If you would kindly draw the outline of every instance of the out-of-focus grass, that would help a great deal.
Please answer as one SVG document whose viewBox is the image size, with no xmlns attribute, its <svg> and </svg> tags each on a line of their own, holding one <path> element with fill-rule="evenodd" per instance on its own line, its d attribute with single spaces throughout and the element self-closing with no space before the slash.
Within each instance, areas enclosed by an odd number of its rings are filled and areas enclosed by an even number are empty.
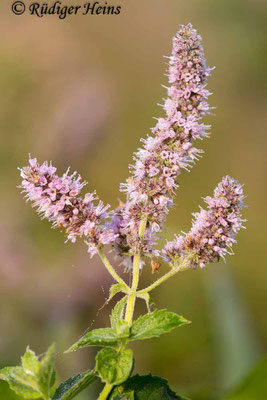
<svg viewBox="0 0 267 400">
<path fill-rule="evenodd" d="M 254 329 L 249 319 L 247 308 L 236 286 L 232 271 L 233 265 L 221 265 L 216 270 L 210 269 L 206 276 L 207 300 L 210 306 L 210 323 L 213 335 L 213 339 L 214 351 L 216 359 L 216 366 L 218 383 L 221 388 L 226 389 L 234 386 L 241 381 L 258 359 L 260 353 Z"/>
<path fill-rule="evenodd" d="M 233 390 L 231 394 L 226 397 L 226 400 L 253 400 L 251 399 L 260 400 L 265 400 L 267 391 L 267 360 L 263 358 L 256 366 L 237 387 Z"/>
</svg>

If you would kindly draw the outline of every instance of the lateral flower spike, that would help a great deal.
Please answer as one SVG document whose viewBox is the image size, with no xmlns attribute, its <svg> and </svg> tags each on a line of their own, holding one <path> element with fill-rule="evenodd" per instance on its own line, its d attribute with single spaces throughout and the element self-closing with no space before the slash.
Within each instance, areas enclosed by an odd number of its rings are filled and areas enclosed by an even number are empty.
<svg viewBox="0 0 267 400">
<path fill-rule="evenodd" d="M 224 259 L 227 254 L 233 254 L 232 247 L 236 241 L 235 237 L 239 230 L 243 228 L 242 224 L 244 221 L 241 216 L 241 210 L 244 206 L 244 196 L 242 187 L 233 177 L 225 176 L 215 189 L 213 197 L 207 197 L 204 199 L 207 205 L 207 210 L 200 208 L 200 212 L 193 214 L 194 218 L 191 230 L 188 234 L 176 236 L 174 240 L 167 243 L 163 251 L 163 257 L 166 262 L 171 263 L 174 267 L 187 259 L 190 267 L 194 268 L 199 267 L 204 268 L 206 264 L 218 261 L 222 258 Z"/>
<path fill-rule="evenodd" d="M 114 242 L 116 235 L 112 229 L 106 227 L 106 221 L 109 216 L 108 211 L 109 205 L 104 206 L 103 202 L 98 200 L 95 192 L 85 194 L 84 198 L 80 196 L 82 188 L 87 184 L 81 181 L 81 176 L 75 172 L 69 176 L 69 169 L 60 178 L 56 173 L 57 169 L 50 163 L 45 162 L 41 165 L 38 163 L 36 158 L 29 158 L 29 165 L 20 169 L 23 180 L 20 187 L 27 200 L 32 202 L 33 207 L 37 207 L 37 211 L 42 217 L 47 219 L 52 223 L 52 228 L 63 228 L 66 233 L 67 241 L 75 242 L 78 237 L 83 237 L 88 245 L 88 251 L 92 256 L 97 253 L 97 248 L 102 245 Z"/>
</svg>

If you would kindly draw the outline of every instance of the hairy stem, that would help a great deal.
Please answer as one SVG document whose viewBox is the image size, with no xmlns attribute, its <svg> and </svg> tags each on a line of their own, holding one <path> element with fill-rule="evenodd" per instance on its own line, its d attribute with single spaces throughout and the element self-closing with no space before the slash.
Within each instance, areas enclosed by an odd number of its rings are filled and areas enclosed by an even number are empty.
<svg viewBox="0 0 267 400">
<path fill-rule="evenodd" d="M 140 260 L 141 258 L 140 253 L 134 255 L 133 266 L 133 276 L 132 283 L 131 292 L 128 297 L 125 319 L 129 326 L 132 324 L 133 317 L 136 298 L 136 293 L 138 286 L 139 281 L 140 265 Z M 141 219 L 139 227 L 139 231 L 138 231 L 140 239 L 142 239 L 144 235 L 147 222 L 147 216 L 145 216 Z"/>
<path fill-rule="evenodd" d="M 177 269 L 173 269 L 171 270 L 156 281 L 150 285 L 146 288 L 138 292 L 138 294 L 144 294 L 149 292 L 174 275 L 179 271 Z"/>
<path fill-rule="evenodd" d="M 139 227 L 139 237 L 142 239 L 144 235 L 147 222 L 147 216 L 145 216 L 141 219 Z"/>
<path fill-rule="evenodd" d="M 112 276 L 116 281 L 124 286 L 129 290 L 131 290 L 130 289 L 126 283 L 124 281 L 117 273 L 112 266 L 105 255 L 102 248 L 100 246 L 98 249 L 99 258 L 100 257 L 106 268 Z"/>
<path fill-rule="evenodd" d="M 149 292 L 167 280 L 179 272 L 187 270 L 189 267 L 189 265 L 187 261 L 186 261 L 177 268 L 173 268 L 167 273 L 161 277 L 153 283 L 144 289 L 143 289 L 139 291 L 138 292 L 139 295 L 145 294 Z"/>
<path fill-rule="evenodd" d="M 106 384 L 104 387 L 97 400 L 106 400 L 113 387 L 114 386 L 110 384 Z"/>
<path fill-rule="evenodd" d="M 136 254 L 134 257 L 133 266 L 133 278 L 132 283 L 131 292 L 128 297 L 125 319 L 129 326 L 133 323 L 132 322 L 136 298 L 136 291 L 138 286 L 139 278 L 140 258 L 140 254 Z"/>
</svg>

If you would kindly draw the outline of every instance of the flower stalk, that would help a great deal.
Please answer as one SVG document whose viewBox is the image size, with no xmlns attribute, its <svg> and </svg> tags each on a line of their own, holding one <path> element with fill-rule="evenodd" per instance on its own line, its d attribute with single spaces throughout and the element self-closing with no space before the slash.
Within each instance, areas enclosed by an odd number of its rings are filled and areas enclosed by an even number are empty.
<svg viewBox="0 0 267 400">
<path fill-rule="evenodd" d="M 149 312 L 149 293 L 181 271 L 203 267 L 233 253 L 232 246 L 236 241 L 235 236 L 242 227 L 243 220 L 241 214 L 244 196 L 242 186 L 230 176 L 224 177 L 214 190 L 213 196 L 204 198 L 206 209 L 201 208 L 194 216 L 191 229 L 188 233 L 178 234 L 161 249 L 156 247 L 159 236 L 170 208 L 174 203 L 175 192 L 178 187 L 178 177 L 183 170 L 189 170 L 202 153 L 195 145 L 195 141 L 209 136 L 209 126 L 203 124 L 202 120 L 211 110 L 207 100 L 210 93 L 205 87 L 212 68 L 207 67 L 200 38 L 193 26 L 189 24 L 181 27 L 173 39 L 173 46 L 168 66 L 169 85 L 163 107 L 166 114 L 164 118 L 159 118 L 149 137 L 142 139 L 143 145 L 135 154 L 130 177 L 120 188 L 126 193 L 126 201 L 112 212 L 108 212 L 109 206 L 100 201 L 94 191 L 81 196 L 81 191 L 86 184 L 76 172 L 70 175 L 69 170 L 61 176 L 56 173 L 57 169 L 50 163 L 39 164 L 36 159 L 30 157 L 28 166 L 21 168 L 22 182 L 20 188 L 41 216 L 52 222 L 52 227 L 65 231 L 66 240 L 74 243 L 79 237 L 85 241 L 91 258 L 97 253 L 105 267 L 117 284 L 112 286 L 110 298 L 119 291 L 124 295 L 113 309 L 110 316 L 110 327 L 95 329 L 87 333 L 69 348 L 68 352 L 90 346 L 103 347 L 97 354 L 95 368 L 69 379 L 56 389 L 56 398 L 71 398 L 99 377 L 105 385 L 97 400 L 117 398 L 117 392 L 130 376 L 133 369 L 133 355 L 131 349 L 126 348 L 127 342 L 155 337 L 168 332 L 174 328 L 189 323 L 185 318 L 166 310 L 157 310 Z M 44 400 L 49 400 L 54 389 L 54 349 L 49 350 L 41 361 L 28 349 L 20 367 L 0 369 L 0 379 L 6 380 L 19 395 L 27 394 L 36 399 L 41 392 Z M 138 290 L 141 269 L 149 259 L 153 274 L 160 266 L 159 258 L 170 266 L 170 270 L 145 288 Z M 104 245 L 111 245 L 114 253 L 130 271 L 131 285 L 127 285 L 109 261 L 104 252 Z M 137 297 L 146 300 L 149 313 L 133 321 Z M 42 382 L 42 387 L 36 387 L 36 382 Z M 133 397 L 138 399 L 134 388 Z"/>
<path fill-rule="evenodd" d="M 138 295 L 143 295 L 150 292 L 151 291 L 169 279 L 175 275 L 179 272 L 189 268 L 184 267 L 180 269 L 176 268 L 171 269 L 168 273 L 165 274 L 146 288 L 139 291 L 138 290 Z"/>
<path fill-rule="evenodd" d="M 115 280 L 125 288 L 126 292 L 130 291 L 130 289 L 128 285 L 125 282 L 117 273 L 114 269 L 105 255 L 103 249 L 103 247 L 98 247 L 98 254 L 103 263 L 108 271 Z"/>
</svg>

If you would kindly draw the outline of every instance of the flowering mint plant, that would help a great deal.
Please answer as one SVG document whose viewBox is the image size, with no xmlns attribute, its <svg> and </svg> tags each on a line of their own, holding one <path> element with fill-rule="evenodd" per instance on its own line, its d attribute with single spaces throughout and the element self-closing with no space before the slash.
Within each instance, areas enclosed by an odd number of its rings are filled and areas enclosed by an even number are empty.
<svg viewBox="0 0 267 400">
<path fill-rule="evenodd" d="M 242 226 L 241 212 L 244 197 L 242 187 L 236 180 L 226 175 L 217 186 L 212 196 L 204 199 L 206 207 L 195 213 L 191 229 L 188 233 L 178 234 L 161 249 L 157 249 L 157 242 L 168 212 L 174 201 L 175 192 L 178 187 L 177 179 L 182 170 L 190 170 L 203 151 L 195 147 L 195 140 L 207 137 L 209 126 L 202 123 L 202 118 L 211 112 L 207 100 L 210 94 L 206 87 L 211 68 L 206 66 L 200 37 L 191 24 L 181 27 L 173 40 L 173 46 L 168 68 L 169 86 L 167 90 L 168 96 L 163 105 L 166 114 L 164 118 L 159 118 L 149 137 L 142 139 L 143 145 L 134 156 L 134 162 L 130 167 L 131 175 L 127 181 L 121 185 L 121 191 L 126 192 L 126 200 L 113 211 L 98 198 L 95 192 L 82 195 L 81 191 L 86 184 L 77 173 L 70 174 L 69 170 L 60 177 L 53 165 L 46 162 L 39 164 L 35 158 L 30 158 L 29 165 L 21 169 L 22 182 L 21 187 L 26 199 L 31 202 L 41 216 L 52 222 L 52 227 L 65 231 L 67 241 L 75 242 L 79 237 L 84 239 L 91 257 L 98 255 L 116 283 L 111 286 L 109 300 L 118 293 L 122 292 L 122 297 L 111 312 L 110 327 L 92 330 L 71 346 L 66 352 L 71 352 L 89 346 L 103 347 L 96 355 L 95 367 L 62 383 L 55 390 L 54 346 L 50 347 L 42 358 L 38 357 L 28 347 L 19 367 L 8 367 L 0 370 L 0 378 L 6 380 L 16 393 L 28 399 L 67 400 L 74 398 L 79 392 L 99 378 L 105 385 L 97 400 L 111 400 L 180 399 L 168 386 L 164 379 L 150 375 L 131 377 L 134 363 L 132 350 L 126 346 L 134 340 L 142 340 L 156 337 L 190 322 L 175 313 L 164 310 L 150 310 L 150 292 L 165 281 L 179 272 L 203 267 L 232 253 L 232 246 L 235 242 L 235 236 Z M 139 289 L 139 270 L 150 262 L 153 272 L 159 269 L 161 260 L 168 265 L 169 271 L 144 289 Z M 121 278 L 106 256 L 105 245 L 111 246 L 116 260 L 125 266 L 132 278 L 130 286 Z M 138 298 L 146 301 L 148 313 L 134 320 L 135 303 Z"/>
</svg>

